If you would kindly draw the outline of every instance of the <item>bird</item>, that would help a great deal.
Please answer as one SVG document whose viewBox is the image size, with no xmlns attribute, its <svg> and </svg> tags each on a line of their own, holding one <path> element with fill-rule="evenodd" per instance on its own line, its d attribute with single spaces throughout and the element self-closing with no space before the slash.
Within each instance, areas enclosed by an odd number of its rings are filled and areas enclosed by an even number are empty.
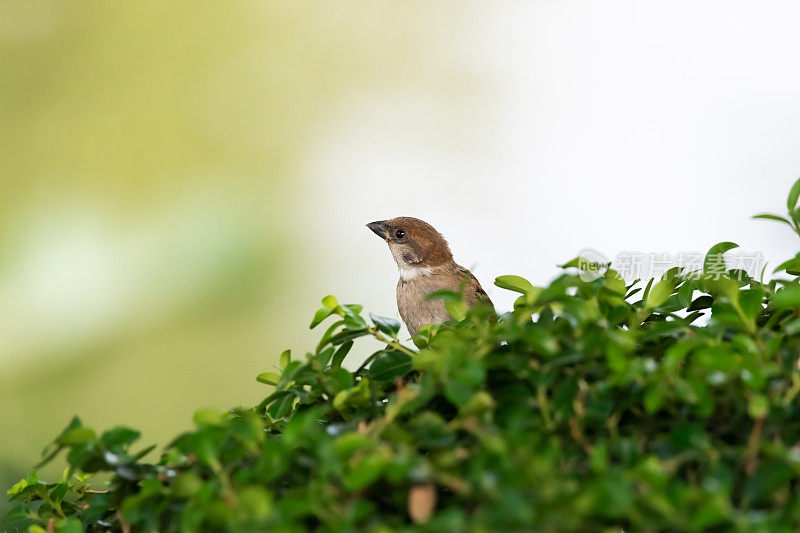
<svg viewBox="0 0 800 533">
<path fill-rule="evenodd" d="M 436 291 L 445 290 L 461 293 L 465 303 L 470 306 L 480 302 L 494 309 L 493 304 L 475 276 L 466 268 L 455 263 L 447 241 L 434 227 L 422 220 L 411 217 L 399 217 L 386 220 L 372 222 L 365 225 L 374 233 L 386 241 L 399 270 L 399 279 L 396 292 L 398 311 L 410 334 L 414 337 L 422 325 L 442 323 L 453 319 L 442 299 L 429 299 L 428 295 Z"/>
</svg>

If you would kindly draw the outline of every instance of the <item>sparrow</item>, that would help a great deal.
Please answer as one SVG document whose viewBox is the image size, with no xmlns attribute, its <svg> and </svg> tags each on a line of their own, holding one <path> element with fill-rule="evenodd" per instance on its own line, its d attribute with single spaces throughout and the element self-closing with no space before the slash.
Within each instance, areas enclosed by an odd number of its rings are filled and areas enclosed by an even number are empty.
<svg viewBox="0 0 800 533">
<path fill-rule="evenodd" d="M 399 314 L 413 337 L 423 324 L 438 324 L 452 319 L 442 299 L 428 299 L 428 295 L 436 291 L 445 290 L 462 293 L 464 302 L 470 306 L 480 301 L 493 308 L 493 304 L 473 274 L 467 269 L 455 263 L 447 242 L 435 228 L 420 219 L 409 217 L 398 217 L 392 219 L 368 223 L 367 227 L 386 241 L 399 270 L 399 278 L 396 295 Z"/>
</svg>

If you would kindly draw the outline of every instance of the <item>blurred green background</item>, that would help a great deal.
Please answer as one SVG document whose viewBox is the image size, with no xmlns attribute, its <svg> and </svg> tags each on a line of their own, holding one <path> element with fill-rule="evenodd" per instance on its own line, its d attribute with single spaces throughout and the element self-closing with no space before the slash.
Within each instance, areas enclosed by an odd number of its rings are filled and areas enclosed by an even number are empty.
<svg viewBox="0 0 800 533">
<path fill-rule="evenodd" d="M 327 206 L 328 213 L 315 213 L 314 185 L 300 172 L 305 154 L 321 123 L 356 89 L 395 83 L 417 67 L 420 28 L 409 40 L 410 6 L 377 3 L 213 2 L 69 2 L 13 0 L 0 3 L 0 366 L 0 484 L 3 488 L 37 462 L 42 447 L 76 414 L 98 431 L 120 423 L 143 430 L 143 444 L 163 443 L 191 424 L 191 412 L 202 406 L 226 407 L 257 402 L 268 390 L 253 379 L 259 371 L 270 370 L 281 350 L 288 346 L 301 350 L 312 344 L 307 325 L 325 290 L 320 275 L 329 269 L 314 244 L 325 234 L 325 218 L 344 206 Z"/>
</svg>

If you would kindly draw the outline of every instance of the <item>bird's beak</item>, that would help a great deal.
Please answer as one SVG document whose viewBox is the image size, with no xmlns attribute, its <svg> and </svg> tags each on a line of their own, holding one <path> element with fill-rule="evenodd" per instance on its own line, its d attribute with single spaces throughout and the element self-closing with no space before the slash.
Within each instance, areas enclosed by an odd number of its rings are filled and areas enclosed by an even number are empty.
<svg viewBox="0 0 800 533">
<path fill-rule="evenodd" d="M 367 227 L 377 235 L 383 239 L 388 241 L 389 235 L 388 230 L 386 226 L 385 221 L 377 221 L 366 224 Z"/>
</svg>

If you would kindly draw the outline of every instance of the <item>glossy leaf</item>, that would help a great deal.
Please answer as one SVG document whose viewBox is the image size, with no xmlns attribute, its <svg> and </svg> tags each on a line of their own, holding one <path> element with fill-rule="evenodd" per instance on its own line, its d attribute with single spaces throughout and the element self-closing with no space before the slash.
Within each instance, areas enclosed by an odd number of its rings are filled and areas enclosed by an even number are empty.
<svg viewBox="0 0 800 533">
<path fill-rule="evenodd" d="M 344 342 L 338 347 L 331 360 L 331 367 L 334 368 L 340 367 L 344 359 L 354 344 L 355 343 L 351 340 Z"/>
<path fill-rule="evenodd" d="M 333 313 L 333 309 L 326 307 L 324 307 L 317 310 L 310 324 L 310 329 L 314 329 L 318 325 Z"/>
<path fill-rule="evenodd" d="M 324 307 L 332 310 L 336 308 L 338 305 L 337 299 L 333 296 L 332 295 L 328 295 L 323 298 L 322 298 L 321 302 L 323 306 Z"/>
<path fill-rule="evenodd" d="M 373 380 L 380 381 L 385 381 L 392 380 L 396 377 L 400 377 L 410 372 L 412 365 L 412 360 L 410 356 L 404 353 L 397 351 L 390 351 L 382 353 L 376 357 L 369 368 L 370 376 Z"/>
<path fill-rule="evenodd" d="M 378 330 L 395 338 L 400 329 L 401 325 L 399 321 L 390 318 L 382 317 L 370 313 L 369 316 L 372 322 L 374 323 Z"/>
<path fill-rule="evenodd" d="M 788 219 L 782 216 L 774 214 L 766 213 L 763 213 L 752 216 L 753 219 L 759 219 L 776 221 L 781 222 L 787 224 L 791 226 L 793 224 Z"/>
<path fill-rule="evenodd" d="M 277 385 L 280 380 L 281 375 L 274 372 L 265 372 L 258 375 L 256 379 L 261 383 L 272 385 Z"/>
<path fill-rule="evenodd" d="M 789 285 L 778 291 L 772 299 L 771 303 L 773 307 L 780 309 L 789 308 L 800 308 L 800 286 L 796 285 Z"/>
<path fill-rule="evenodd" d="M 672 293 L 674 289 L 674 285 L 672 281 L 668 280 L 662 280 L 653 286 L 647 297 L 647 306 L 650 308 L 654 308 L 659 306 L 666 302 L 669 297 Z"/>
<path fill-rule="evenodd" d="M 776 273 L 783 271 L 795 275 L 800 275 L 800 258 L 792 258 L 782 263 L 772 271 Z"/>
<path fill-rule="evenodd" d="M 794 212 L 797 206 L 798 198 L 800 198 L 800 179 L 797 179 L 793 185 L 787 197 L 787 207 L 790 213 Z"/>
<path fill-rule="evenodd" d="M 291 361 L 291 350 L 286 350 L 281 353 L 281 354 L 279 358 L 279 365 L 282 371 L 284 370 Z"/>
<path fill-rule="evenodd" d="M 494 284 L 501 288 L 525 294 L 532 290 L 534 287 L 529 281 L 519 276 L 511 275 L 504 275 L 496 278 Z"/>
<path fill-rule="evenodd" d="M 703 269 L 704 273 L 713 272 L 724 272 L 728 270 L 723 256 L 725 252 L 738 247 L 738 244 L 731 242 L 721 242 L 711 247 L 705 257 Z"/>
</svg>

